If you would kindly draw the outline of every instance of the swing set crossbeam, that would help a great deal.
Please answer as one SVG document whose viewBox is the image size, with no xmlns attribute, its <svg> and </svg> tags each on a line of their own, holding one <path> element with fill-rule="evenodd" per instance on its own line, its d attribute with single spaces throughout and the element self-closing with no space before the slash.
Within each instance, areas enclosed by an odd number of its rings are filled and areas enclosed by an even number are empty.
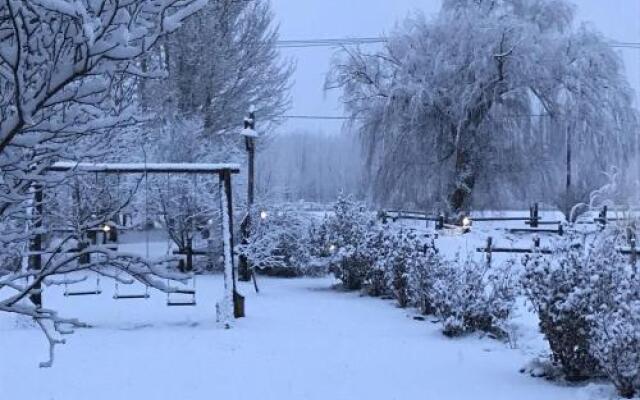
<svg viewBox="0 0 640 400">
<path fill-rule="evenodd" d="M 139 173 L 156 174 L 178 173 L 197 174 L 219 174 L 228 172 L 233 174 L 241 172 L 239 164 L 227 163 L 219 163 L 215 164 L 203 163 L 101 163 L 57 162 L 50 166 L 48 170 L 54 172 L 63 172 L 74 171 L 98 173 L 113 174 Z"/>
</svg>

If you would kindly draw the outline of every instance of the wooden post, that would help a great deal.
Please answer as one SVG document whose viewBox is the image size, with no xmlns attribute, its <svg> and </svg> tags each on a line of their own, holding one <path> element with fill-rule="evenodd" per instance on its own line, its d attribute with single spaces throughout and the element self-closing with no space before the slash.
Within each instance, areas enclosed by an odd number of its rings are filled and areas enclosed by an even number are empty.
<svg viewBox="0 0 640 400">
<path fill-rule="evenodd" d="M 32 213 L 31 218 L 33 222 L 32 226 L 36 233 L 34 234 L 30 244 L 30 251 L 34 253 L 29 256 L 28 268 L 37 271 L 42 269 L 42 251 L 43 239 L 41 231 L 43 224 L 43 202 L 44 198 L 42 185 L 38 184 L 34 186 L 34 204 L 32 208 Z M 33 288 L 33 292 L 29 297 L 32 302 L 38 307 L 42 307 L 42 285 L 38 282 Z"/>
<path fill-rule="evenodd" d="M 540 222 L 539 215 L 539 207 L 538 203 L 536 203 L 531 207 L 530 208 L 530 227 L 533 228 L 537 228 L 539 225 L 539 220 Z"/>
<path fill-rule="evenodd" d="M 232 290 L 234 314 L 234 318 L 240 318 L 245 316 L 244 297 L 237 292 L 236 285 L 237 277 L 233 254 L 234 244 L 233 213 L 231 175 L 230 171 L 223 171 L 220 177 L 222 181 L 222 190 L 224 190 L 224 196 L 226 199 L 226 212 L 228 216 L 229 234 L 225 241 L 225 245 L 229 250 L 230 259 L 228 260 L 231 264 L 231 272 Z"/>
<path fill-rule="evenodd" d="M 604 230 L 607 224 L 607 220 L 608 208 L 606 205 L 604 205 L 601 210 L 599 218 L 600 220 L 600 224 L 601 230 Z"/>
<path fill-rule="evenodd" d="M 245 135 L 245 145 L 248 157 L 247 188 L 247 212 L 241 226 L 242 236 L 242 243 L 247 245 L 251 230 L 251 222 L 254 200 L 255 178 L 255 138 L 250 135 Z M 252 274 L 248 259 L 242 254 L 239 259 L 239 281 L 250 281 Z M 244 129 L 253 131 L 255 127 L 255 115 L 253 111 L 250 111 L 249 116 L 244 121 Z"/>
<path fill-rule="evenodd" d="M 486 257 L 487 265 L 489 265 L 490 267 L 492 260 L 492 238 L 490 235 L 487 239 Z"/>
<path fill-rule="evenodd" d="M 193 255 L 192 238 L 188 238 L 187 240 L 186 257 L 186 263 L 185 272 L 189 272 L 193 271 Z"/>
<path fill-rule="evenodd" d="M 534 236 L 533 239 L 533 245 L 536 250 L 540 248 L 540 237 L 536 236 Z"/>
</svg>

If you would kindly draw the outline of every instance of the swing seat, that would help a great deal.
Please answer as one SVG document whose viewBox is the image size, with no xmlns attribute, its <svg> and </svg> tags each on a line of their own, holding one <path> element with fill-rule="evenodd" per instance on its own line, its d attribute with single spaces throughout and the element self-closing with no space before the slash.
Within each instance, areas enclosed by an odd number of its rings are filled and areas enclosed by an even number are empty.
<svg viewBox="0 0 640 400">
<path fill-rule="evenodd" d="M 173 307 L 190 306 L 196 306 L 196 301 L 188 301 L 184 302 L 174 301 L 167 301 L 167 306 Z"/>
<path fill-rule="evenodd" d="M 177 294 L 190 295 L 194 295 L 196 294 L 195 290 L 191 289 L 180 289 L 170 292 L 172 294 Z"/>
<path fill-rule="evenodd" d="M 117 300 L 136 299 L 149 299 L 151 295 L 147 294 L 116 294 L 118 295 L 113 295 L 113 299 Z"/>
<path fill-rule="evenodd" d="M 99 290 L 94 290 L 92 291 L 80 291 L 64 292 L 64 296 L 84 296 L 97 295 L 101 295 L 103 291 Z"/>
</svg>

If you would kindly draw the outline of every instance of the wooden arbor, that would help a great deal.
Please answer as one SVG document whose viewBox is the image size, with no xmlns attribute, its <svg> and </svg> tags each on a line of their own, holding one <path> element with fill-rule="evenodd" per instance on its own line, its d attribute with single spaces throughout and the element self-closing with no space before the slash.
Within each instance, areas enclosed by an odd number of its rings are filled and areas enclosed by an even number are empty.
<svg viewBox="0 0 640 400">
<path fill-rule="evenodd" d="M 244 298 L 236 291 L 237 273 L 233 256 L 234 240 L 232 186 L 232 175 L 241 172 L 238 164 L 181 163 L 95 163 L 57 162 L 47 169 L 51 172 L 70 172 L 74 171 L 107 174 L 186 174 L 217 175 L 219 179 L 220 201 L 220 209 L 223 216 L 222 233 L 225 262 L 225 297 L 233 300 L 233 315 L 237 318 L 244 317 Z M 42 264 L 40 248 L 34 248 L 35 253 L 30 264 L 36 268 Z M 36 204 L 42 204 L 42 190 L 36 190 L 36 195 L 40 201 Z M 42 242 L 41 238 L 36 238 L 33 246 L 40 247 Z"/>
</svg>

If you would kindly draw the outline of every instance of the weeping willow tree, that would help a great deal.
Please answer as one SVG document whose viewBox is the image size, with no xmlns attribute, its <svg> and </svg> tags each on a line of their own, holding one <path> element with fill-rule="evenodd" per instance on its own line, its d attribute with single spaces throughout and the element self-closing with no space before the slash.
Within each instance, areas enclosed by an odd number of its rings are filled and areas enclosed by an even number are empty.
<svg viewBox="0 0 640 400">
<path fill-rule="evenodd" d="M 564 0 L 445 0 L 440 12 L 432 21 L 419 14 L 403 21 L 380 50 L 367 52 L 360 48 L 344 48 L 336 55 L 326 88 L 340 88 L 346 110 L 359 129 L 365 155 L 371 194 L 377 203 L 440 209 L 459 216 L 473 205 L 485 203 L 494 205 L 506 199 L 530 200 L 534 196 L 559 204 L 578 200 L 599 185 L 608 166 L 625 164 L 637 147 L 638 114 L 632 107 L 632 92 L 625 78 L 622 61 L 601 35 L 586 26 L 574 27 L 574 9 Z M 567 143 L 576 166 L 571 199 L 567 199 L 562 171 L 566 163 Z"/>
</svg>

